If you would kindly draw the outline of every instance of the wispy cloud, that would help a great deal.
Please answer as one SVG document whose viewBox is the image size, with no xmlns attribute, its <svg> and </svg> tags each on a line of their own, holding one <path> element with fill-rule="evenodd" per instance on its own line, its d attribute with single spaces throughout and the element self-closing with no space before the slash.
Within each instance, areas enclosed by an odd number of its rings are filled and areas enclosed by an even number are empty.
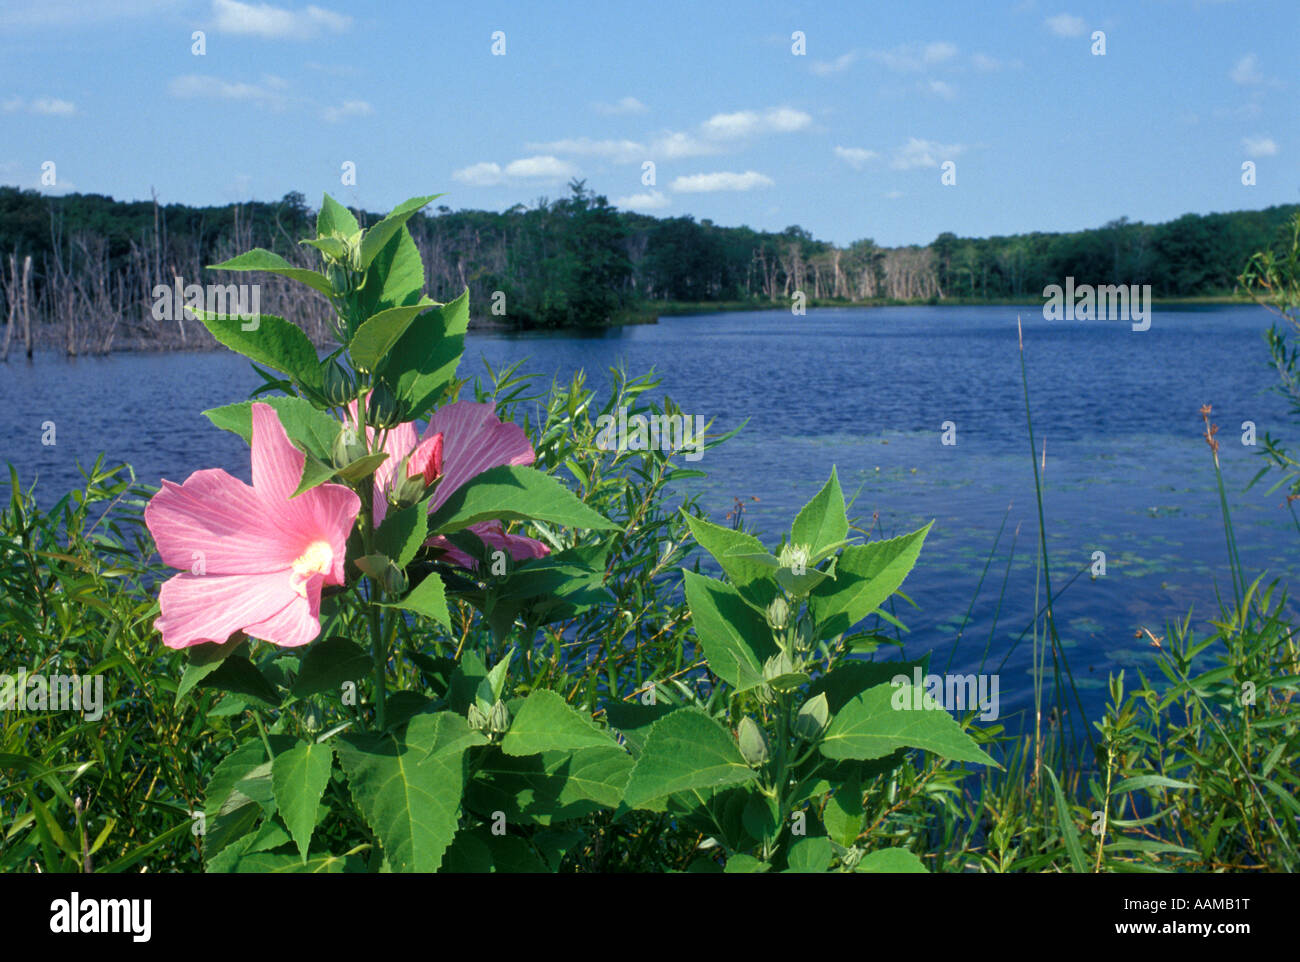
<svg viewBox="0 0 1300 962">
<path fill-rule="evenodd" d="M 215 30 L 222 33 L 259 37 L 265 39 L 281 39 L 304 40 L 315 38 L 323 33 L 343 33 L 351 25 L 352 17 L 313 5 L 297 10 L 284 9 L 264 3 L 244 3 L 237 0 L 213 0 L 212 11 Z"/>
<path fill-rule="evenodd" d="M 1251 157 L 1266 157 L 1275 156 L 1280 152 L 1276 142 L 1270 137 L 1260 136 L 1243 138 L 1242 144 L 1247 155 Z"/>
<path fill-rule="evenodd" d="M 1050 32 L 1059 37 L 1068 38 L 1082 36 L 1086 29 L 1086 24 L 1082 17 L 1066 13 L 1060 13 L 1045 19 L 1044 24 Z"/>
<path fill-rule="evenodd" d="M 457 181 L 471 186 L 484 187 L 495 186 L 515 181 L 555 181 L 574 176 L 579 172 L 575 166 L 553 156 L 538 155 L 518 159 L 507 164 L 504 168 L 494 162 L 481 162 L 454 171 L 451 176 Z"/>
<path fill-rule="evenodd" d="M 677 177 L 672 184 L 672 190 L 682 193 L 696 193 L 722 191 L 746 191 L 774 185 L 772 179 L 753 170 L 742 173 L 730 172 L 703 173 Z"/>
<path fill-rule="evenodd" d="M 619 140 L 611 139 L 599 140 L 583 137 L 538 143 L 531 142 L 526 145 L 526 149 L 545 153 L 600 157 L 620 163 L 638 162 L 646 158 L 648 152 L 646 146 L 639 142 L 625 139 Z"/>
<path fill-rule="evenodd" d="M 871 59 L 896 72 L 918 72 L 951 60 L 957 55 L 958 49 L 954 44 L 944 41 L 936 41 L 924 44 L 907 44 L 888 50 L 871 51 L 868 55 Z"/>
<path fill-rule="evenodd" d="M 833 149 L 835 156 L 847 163 L 856 170 L 860 170 L 871 160 L 879 156 L 877 152 L 863 148 L 837 146 Z"/>
<path fill-rule="evenodd" d="M 76 107 L 72 102 L 52 97 L 39 97 L 29 102 L 25 101 L 22 97 L 15 96 L 5 100 L 0 107 L 6 113 L 24 111 L 35 114 L 50 116 L 70 116 L 76 113 Z"/>
<path fill-rule="evenodd" d="M 322 111 L 322 118 L 330 123 L 338 123 L 350 118 L 370 115 L 374 112 L 371 104 L 365 100 L 355 99 L 349 99 L 338 105 L 325 107 Z"/>
<path fill-rule="evenodd" d="M 841 72 L 849 67 L 858 59 L 857 51 L 850 51 L 830 61 L 813 61 L 810 68 L 815 75 L 826 76 Z"/>
<path fill-rule="evenodd" d="M 935 79 L 931 79 L 922 84 L 922 89 L 931 94 L 945 100 L 951 100 L 955 98 L 956 94 L 955 88 L 947 82 Z"/>
<path fill-rule="evenodd" d="M 263 76 L 261 84 L 224 80 L 215 76 L 194 74 L 176 77 L 169 83 L 169 91 L 173 97 L 185 99 L 215 99 L 248 102 L 274 109 L 283 109 L 288 99 L 284 92 L 285 83 L 282 79 L 272 75 Z"/>
<path fill-rule="evenodd" d="M 1265 80 L 1260 67 L 1259 58 L 1253 53 L 1247 53 L 1238 60 L 1230 71 L 1229 76 L 1234 83 L 1241 85 L 1249 85 L 1260 84 Z"/>
<path fill-rule="evenodd" d="M 645 192 L 615 199 L 614 206 L 625 209 L 646 210 L 658 210 L 670 206 L 671 202 L 669 198 L 661 192 L 656 190 Z"/>
<path fill-rule="evenodd" d="M 749 110 L 726 114 L 716 114 L 700 126 L 704 136 L 721 140 L 731 140 L 752 137 L 760 134 L 797 132 L 811 126 L 812 118 L 806 113 L 795 109 L 781 107 L 760 112 Z"/>
<path fill-rule="evenodd" d="M 593 108 L 599 113 L 607 115 L 628 115 L 641 114 L 647 112 L 649 108 L 637 98 L 631 96 L 627 96 L 614 103 L 596 103 Z"/>
<path fill-rule="evenodd" d="M 902 170 L 937 167 L 942 161 L 951 159 L 965 151 L 966 147 L 960 144 L 943 144 L 933 141 L 920 139 L 913 137 L 895 151 L 890 164 L 893 169 Z"/>
</svg>

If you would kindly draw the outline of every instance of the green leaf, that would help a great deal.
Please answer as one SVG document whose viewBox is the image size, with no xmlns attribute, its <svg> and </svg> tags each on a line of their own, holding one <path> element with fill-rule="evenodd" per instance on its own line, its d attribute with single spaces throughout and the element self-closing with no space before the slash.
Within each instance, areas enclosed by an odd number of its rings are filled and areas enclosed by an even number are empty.
<svg viewBox="0 0 1300 962">
<path fill-rule="evenodd" d="M 324 194 L 322 205 L 318 213 L 317 222 L 317 234 L 322 237 L 338 233 L 345 235 L 350 235 L 360 230 L 359 225 L 354 215 L 345 207 L 337 202 L 329 194 Z"/>
<path fill-rule="evenodd" d="M 428 499 L 399 510 L 390 509 L 376 532 L 375 539 L 375 551 L 391 558 L 399 568 L 406 568 L 428 537 Z"/>
<path fill-rule="evenodd" d="M 1059 826 L 1068 856 L 1076 873 L 1086 873 L 1088 869 L 1087 861 L 1084 855 L 1080 841 L 1078 831 L 1072 820 L 1064 794 L 1055 774 L 1049 766 L 1045 766 L 1044 770 L 1051 780 L 1054 793 Z"/>
<path fill-rule="evenodd" d="M 215 818 L 225 805 L 237 783 L 256 769 L 266 761 L 265 748 L 260 740 L 254 739 L 239 746 L 216 765 L 205 791 L 204 811 L 208 819 Z"/>
<path fill-rule="evenodd" d="M 235 693 L 252 697 L 261 701 L 272 707 L 278 707 L 282 701 L 275 688 L 250 660 L 240 655 L 232 655 L 224 660 L 216 669 L 197 682 L 197 687 Z"/>
<path fill-rule="evenodd" d="M 906 849 L 898 848 L 888 848 L 865 853 L 853 870 L 860 873 L 915 873 L 928 874 L 924 865 L 916 854 Z"/>
<path fill-rule="evenodd" d="M 450 751 L 430 756 L 431 749 L 436 746 L 439 722 L 436 715 L 415 715 L 404 730 L 384 735 L 345 734 L 339 737 L 338 752 L 352 793 L 368 824 L 380 838 L 386 860 L 395 871 L 434 872 L 439 867 L 443 853 L 456 833 L 460 800 L 464 782 L 463 751 Z"/>
<path fill-rule="evenodd" d="M 400 601 L 389 603 L 383 606 L 413 611 L 436 621 L 450 632 L 451 623 L 443 584 L 438 574 L 431 572 Z"/>
<path fill-rule="evenodd" d="M 643 751 L 635 766 L 624 794 L 624 802 L 630 809 L 644 808 L 675 793 L 693 790 L 707 790 L 755 781 L 757 775 L 744 761 L 730 732 L 702 711 L 690 706 L 666 715 L 652 726 Z"/>
<path fill-rule="evenodd" d="M 198 645 L 189 649 L 187 663 L 175 695 L 175 704 L 179 704 L 181 699 L 202 680 L 217 670 L 225 659 L 234 654 L 248 641 L 242 633 L 238 633 L 222 645 L 208 644 Z"/>
<path fill-rule="evenodd" d="M 303 469 L 297 486 L 291 497 L 295 497 L 331 480 L 338 472 L 333 466 L 322 461 L 309 452 L 306 452 L 304 459 Z"/>
<path fill-rule="evenodd" d="M 300 328 L 276 315 L 261 314 L 254 329 L 244 329 L 253 322 L 240 318 L 194 311 L 204 325 L 220 343 L 253 361 L 288 375 L 301 385 L 319 392 L 322 388 L 322 377 L 316 349 Z"/>
<path fill-rule="evenodd" d="M 762 564 L 750 559 L 733 556 L 730 552 L 744 550 L 755 555 L 767 555 L 766 549 L 754 536 L 716 525 L 683 513 L 693 537 L 716 560 L 735 588 L 746 601 L 760 610 L 765 610 L 776 596 L 777 590 L 770 570 Z"/>
<path fill-rule="evenodd" d="M 344 682 L 356 682 L 367 677 L 373 669 L 372 659 L 364 650 L 347 638 L 336 636 L 314 643 L 303 656 L 297 677 L 292 687 L 292 694 L 300 698 L 323 692 L 338 694 Z"/>
<path fill-rule="evenodd" d="M 618 806 L 634 763 L 626 751 L 612 744 L 569 751 L 547 751 L 538 755 L 510 756 L 493 746 L 476 763 L 476 773 L 466 790 L 466 806 L 488 819 L 497 811 L 504 812 L 509 821 L 516 824 L 523 822 L 542 824 L 584 817 L 602 808 L 613 809 Z"/>
<path fill-rule="evenodd" d="M 843 541 L 848 531 L 848 521 L 846 516 L 843 496 L 837 477 L 836 471 L 833 466 L 829 479 L 817 495 L 800 510 L 794 521 L 791 534 L 791 543 L 811 546 L 811 554 L 816 555 L 824 548 Z"/>
<path fill-rule="evenodd" d="M 204 411 L 204 415 L 217 427 L 237 434 L 247 443 L 251 444 L 252 426 L 251 407 L 253 403 L 267 403 L 274 409 L 289 438 L 322 461 L 330 460 L 332 447 L 341 427 L 340 422 L 327 412 L 316 409 L 310 402 L 302 398 L 287 396 L 266 396 L 253 401 L 244 401 Z"/>
<path fill-rule="evenodd" d="M 832 859 L 832 851 L 829 839 L 823 836 L 808 836 L 795 840 L 790 847 L 787 863 L 789 872 L 822 874 L 829 870 Z"/>
<path fill-rule="evenodd" d="M 933 522 L 918 531 L 892 539 L 847 547 L 838 557 L 834 580 L 824 581 L 813 590 L 809 598 L 810 610 L 822 636 L 843 633 L 877 609 L 899 588 L 916 562 L 924 540 Z"/>
<path fill-rule="evenodd" d="M 929 654 L 915 660 L 905 661 L 866 661 L 858 659 L 849 659 L 842 662 L 831 671 L 817 678 L 811 684 L 807 695 L 811 698 L 822 692 L 826 693 L 831 716 L 838 713 L 845 704 L 855 696 L 875 687 L 889 682 L 899 675 L 912 680 L 914 668 L 921 667 L 923 676 L 928 667 Z"/>
<path fill-rule="evenodd" d="M 695 631 L 711 671 L 738 692 L 749 690 L 764 683 L 762 666 L 765 659 L 776 652 L 770 629 L 764 620 L 744 601 L 736 590 L 725 584 L 685 570 L 685 593 Z"/>
<path fill-rule="evenodd" d="M 320 801 L 330 778 L 333 760 L 333 747 L 328 743 L 302 742 L 291 749 L 276 756 L 272 765 L 272 786 L 277 807 L 305 862 L 310 842 L 316 825 Z"/>
<path fill-rule="evenodd" d="M 409 199 L 398 206 L 379 222 L 366 230 L 360 246 L 360 269 L 366 269 L 379 253 L 398 232 L 402 230 L 409 218 L 432 201 L 444 195 L 436 194 Z"/>
<path fill-rule="evenodd" d="M 286 277 L 304 284 L 329 297 L 333 292 L 331 285 L 325 277 L 317 271 L 295 267 L 278 254 L 261 248 L 255 248 L 223 263 L 209 266 L 211 270 L 259 271 L 271 273 Z"/>
<path fill-rule="evenodd" d="M 952 760 L 995 764 L 944 709 L 932 707 L 912 708 L 914 688 L 911 684 L 897 686 L 887 683 L 872 688 L 854 697 L 835 714 L 820 744 L 821 754 L 830 759 L 872 759 L 881 757 L 901 747 L 919 748 Z M 933 701 L 922 694 L 924 704 L 933 705 Z"/>
<path fill-rule="evenodd" d="M 864 809 L 862 803 L 862 790 L 856 776 L 838 786 L 826 803 L 823 813 L 823 823 L 831 839 L 847 848 L 854 845 L 863 828 Z"/>
<path fill-rule="evenodd" d="M 421 302 L 412 305 L 393 307 L 382 311 L 370 317 L 361 324 L 348 345 L 348 351 L 357 369 L 364 371 L 374 371 L 382 362 L 418 316 L 434 304 L 431 300 L 422 297 Z"/>
<path fill-rule="evenodd" d="M 599 746 L 606 747 L 612 745 L 612 740 L 608 734 L 567 703 L 561 695 L 545 689 L 537 689 L 529 694 L 517 712 L 508 732 L 503 738 L 501 747 L 505 754 L 514 756 L 531 755 L 550 750 L 569 750 Z"/>
<path fill-rule="evenodd" d="M 360 319 L 370 318 L 388 308 L 413 305 L 420 300 L 425 280 L 422 260 L 409 231 L 402 229 L 391 238 L 366 269 L 362 286 L 356 296 L 356 316 Z"/>
<path fill-rule="evenodd" d="M 639 700 L 630 702 L 624 701 L 610 701 L 605 706 L 607 720 L 610 726 L 622 734 L 627 745 L 634 756 L 639 757 L 642 751 L 652 725 L 665 715 L 675 710 L 676 706 L 667 703 L 643 704 Z"/>
<path fill-rule="evenodd" d="M 380 372 L 412 419 L 424 417 L 454 378 L 462 353 L 469 320 L 469 293 L 467 288 L 458 298 L 440 307 L 427 310 L 416 317 L 389 354 Z"/>
<path fill-rule="evenodd" d="M 519 466 L 501 466 L 483 472 L 456 490 L 429 520 L 429 531 L 438 534 L 449 534 L 485 520 L 537 520 L 570 527 L 597 530 L 619 530 L 617 526 L 583 503 L 557 480 L 532 468 Z"/>
</svg>

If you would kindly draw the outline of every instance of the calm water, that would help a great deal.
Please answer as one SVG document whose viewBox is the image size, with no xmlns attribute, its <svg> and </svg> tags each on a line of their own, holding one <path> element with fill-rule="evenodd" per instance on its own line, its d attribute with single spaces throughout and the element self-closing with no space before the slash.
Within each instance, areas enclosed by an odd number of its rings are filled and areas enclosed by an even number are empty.
<svg viewBox="0 0 1300 962">
<path fill-rule="evenodd" d="M 633 375 L 655 369 L 681 408 L 727 430 L 749 419 L 741 435 L 695 464 L 710 474 L 691 488 L 719 521 L 738 497 L 757 496 L 745 516 L 771 542 L 837 465 L 846 494 L 857 494 L 855 514 L 888 536 L 937 522 L 906 589 L 919 608 L 901 607 L 908 656 L 932 649 L 941 669 L 970 607 L 953 666 L 974 672 L 988 645 L 988 671 L 999 670 L 1003 718 L 1032 703 L 1030 644 L 1037 520 L 1017 347 L 1016 308 L 923 308 L 813 310 L 805 317 L 763 312 L 684 317 L 588 336 L 470 335 L 462 374 L 528 356 L 527 370 L 564 379 L 579 368 L 599 387 L 619 362 Z M 1256 307 L 1157 310 L 1150 331 L 1133 333 L 1127 323 L 1048 322 L 1022 308 L 1036 436 L 1047 447 L 1045 509 L 1056 591 L 1104 550 L 1107 576 L 1074 580 L 1058 599 L 1057 622 L 1090 714 L 1098 710 L 1108 670 L 1151 664 L 1149 649 L 1133 635 L 1143 625 L 1160 634 L 1166 619 L 1214 614 L 1216 583 L 1231 591 L 1210 454 L 1200 435 L 1199 407 L 1211 402 L 1244 564 L 1250 572 L 1295 578 L 1299 538 L 1281 495 L 1244 487 L 1263 462 L 1240 441 L 1243 420 L 1284 439 L 1297 433 L 1272 385 L 1262 334 L 1270 315 Z M 213 429 L 199 411 L 244 397 L 259 382 L 245 361 L 227 353 L 13 361 L 0 367 L 0 435 L 25 484 L 37 477 L 41 503 L 50 503 L 78 480 L 76 466 L 100 452 L 134 465 L 142 481 L 182 480 L 195 468 L 219 466 L 248 479 L 247 449 L 235 436 Z M 956 445 L 940 443 L 944 421 L 956 424 Z M 43 424 L 53 421 L 56 445 L 41 445 Z M 995 554 L 982 590 L 976 590 L 991 550 Z M 1007 591 L 993 625 L 1009 560 Z"/>
</svg>

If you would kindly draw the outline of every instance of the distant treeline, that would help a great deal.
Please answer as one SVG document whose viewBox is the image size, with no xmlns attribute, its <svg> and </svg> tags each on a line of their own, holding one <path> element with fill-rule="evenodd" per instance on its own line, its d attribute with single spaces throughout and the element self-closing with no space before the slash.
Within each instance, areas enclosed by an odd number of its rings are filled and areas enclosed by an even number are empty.
<svg viewBox="0 0 1300 962">
<path fill-rule="evenodd" d="M 1279 243 L 1281 226 L 1297 206 L 1183 217 L 1155 226 L 1121 219 L 1092 230 L 971 239 L 944 232 L 928 245 L 885 248 L 866 238 L 843 248 L 817 239 L 796 225 L 776 234 L 685 217 L 659 218 L 617 209 L 575 180 L 566 197 L 495 212 L 438 207 L 409 221 L 424 260 L 430 297 L 448 301 L 469 287 L 475 319 L 525 327 L 599 326 L 654 315 L 657 304 L 786 303 L 799 291 L 810 301 L 852 302 L 1033 299 L 1068 276 L 1089 284 L 1150 284 L 1155 297 L 1219 296 L 1232 293 L 1237 274 L 1253 252 Z M 204 268 L 252 247 L 269 247 L 294 262 L 312 266 L 315 252 L 297 244 L 315 218 L 303 195 L 293 191 L 277 202 L 200 208 L 150 202 L 119 202 L 101 195 L 52 196 L 0 186 L 0 339 L 6 355 L 13 344 L 56 346 L 71 353 L 102 353 L 117 347 L 191 347 L 212 343 L 202 326 L 193 321 L 153 319 L 156 285 L 247 282 L 254 278 L 208 271 Z M 323 342 L 326 338 L 328 306 L 320 296 L 275 277 L 259 275 L 262 310 L 293 317 Z M 359 212 L 362 223 L 374 223 L 382 214 Z"/>
</svg>

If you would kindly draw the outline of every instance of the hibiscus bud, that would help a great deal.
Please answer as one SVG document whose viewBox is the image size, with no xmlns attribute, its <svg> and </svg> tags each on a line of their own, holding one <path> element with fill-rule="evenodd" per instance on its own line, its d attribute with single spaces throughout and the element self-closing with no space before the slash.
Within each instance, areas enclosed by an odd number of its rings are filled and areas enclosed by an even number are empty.
<svg viewBox="0 0 1300 962">
<path fill-rule="evenodd" d="M 477 704 L 471 703 L 468 709 L 467 716 L 467 721 L 470 728 L 476 731 L 482 731 L 488 727 L 489 721 L 488 716 L 479 708 Z"/>
<path fill-rule="evenodd" d="M 498 699 L 493 705 L 488 715 L 488 727 L 492 734 L 503 734 L 509 730 L 511 720 L 509 711 L 504 703 Z"/>
<path fill-rule="evenodd" d="M 332 456 L 335 467 L 343 468 L 368 454 L 367 448 L 356 425 L 349 423 L 345 423 L 336 437 L 332 449 Z"/>
<path fill-rule="evenodd" d="M 356 395 L 356 384 L 351 374 L 336 358 L 322 365 L 323 396 L 332 407 L 340 407 L 349 403 Z"/>
<path fill-rule="evenodd" d="M 408 586 L 408 581 L 404 572 L 393 562 L 389 560 L 379 580 L 383 589 L 388 595 L 396 597 L 404 594 Z"/>
<path fill-rule="evenodd" d="M 396 507 L 405 508 L 415 504 L 421 500 L 425 494 L 426 486 L 423 476 L 419 474 L 404 476 L 394 487 L 391 499 Z"/>
<path fill-rule="evenodd" d="M 805 741 L 812 741 L 816 739 L 827 724 L 829 712 L 826 696 L 824 691 L 812 699 L 807 700 L 801 707 L 795 718 L 792 726 L 795 734 Z"/>
<path fill-rule="evenodd" d="M 783 650 L 765 660 L 763 671 L 765 681 L 770 681 L 783 675 L 793 673 L 795 669 L 790 656 Z"/>
<path fill-rule="evenodd" d="M 335 263 L 330 263 L 326 270 L 326 276 L 336 294 L 342 295 L 351 292 L 351 281 L 350 272 L 342 265 Z"/>
<path fill-rule="evenodd" d="M 400 422 L 397 400 L 390 388 L 382 381 L 377 383 L 371 392 L 367 406 L 367 421 L 369 425 L 377 429 L 391 428 Z"/>
<path fill-rule="evenodd" d="M 765 733 L 751 717 L 745 716 L 740 723 L 738 731 L 738 744 L 741 755 L 750 766 L 755 768 L 765 763 L 770 755 L 770 749 Z"/>
<path fill-rule="evenodd" d="M 766 615 L 768 625 L 775 631 L 779 631 L 785 628 L 789 617 L 789 606 L 783 597 L 777 596 L 768 607 Z"/>
</svg>

